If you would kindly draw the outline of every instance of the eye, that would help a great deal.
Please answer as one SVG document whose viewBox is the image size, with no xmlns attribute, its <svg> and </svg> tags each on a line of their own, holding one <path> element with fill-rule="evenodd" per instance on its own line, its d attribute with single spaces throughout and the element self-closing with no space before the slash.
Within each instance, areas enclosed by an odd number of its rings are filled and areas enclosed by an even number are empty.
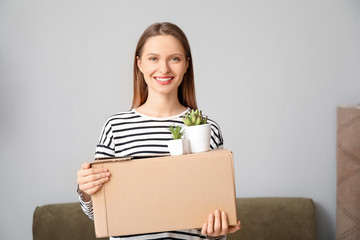
<svg viewBox="0 0 360 240">
<path fill-rule="evenodd" d="M 175 61 L 176 62 L 180 61 L 180 58 L 178 57 L 175 57 L 171 58 L 171 61 Z"/>
<path fill-rule="evenodd" d="M 150 57 L 149 60 L 152 61 L 157 61 L 159 59 L 156 57 Z"/>
</svg>

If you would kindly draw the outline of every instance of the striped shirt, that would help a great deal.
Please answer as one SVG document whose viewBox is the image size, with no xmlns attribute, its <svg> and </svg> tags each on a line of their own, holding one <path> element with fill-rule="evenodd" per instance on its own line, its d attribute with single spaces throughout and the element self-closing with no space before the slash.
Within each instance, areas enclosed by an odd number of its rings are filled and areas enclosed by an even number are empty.
<svg viewBox="0 0 360 240">
<path fill-rule="evenodd" d="M 112 116 L 107 119 L 101 132 L 100 138 L 96 148 L 95 159 L 109 157 L 133 156 L 165 154 L 169 153 L 167 143 L 172 137 L 169 126 L 176 125 L 185 126 L 182 120 L 182 116 L 190 110 L 189 108 L 181 114 L 167 118 L 160 118 L 150 117 L 143 114 L 139 113 L 134 109 L 129 111 L 121 112 Z M 143 240 L 148 239 L 158 239 L 197 240 L 207 238 L 201 234 L 200 230 L 190 229 L 189 230 L 173 231 L 166 232 L 124 236 L 118 237 L 112 237 L 109 239 Z M 211 134 L 210 149 L 223 148 L 223 140 L 221 131 L 219 126 L 214 120 L 207 119 L 211 126 Z M 85 214 L 91 219 L 93 219 L 93 210 L 91 200 L 88 202 L 83 201 L 80 191 L 78 190 L 80 204 Z"/>
</svg>

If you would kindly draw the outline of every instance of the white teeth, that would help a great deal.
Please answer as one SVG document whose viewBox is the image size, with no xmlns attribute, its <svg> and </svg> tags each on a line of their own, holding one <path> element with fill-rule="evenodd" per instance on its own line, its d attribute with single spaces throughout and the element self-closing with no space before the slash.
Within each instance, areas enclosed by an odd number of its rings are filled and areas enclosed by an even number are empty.
<svg viewBox="0 0 360 240">
<path fill-rule="evenodd" d="M 164 82 L 167 81 L 171 80 L 173 78 L 155 78 L 156 80 Z"/>
</svg>

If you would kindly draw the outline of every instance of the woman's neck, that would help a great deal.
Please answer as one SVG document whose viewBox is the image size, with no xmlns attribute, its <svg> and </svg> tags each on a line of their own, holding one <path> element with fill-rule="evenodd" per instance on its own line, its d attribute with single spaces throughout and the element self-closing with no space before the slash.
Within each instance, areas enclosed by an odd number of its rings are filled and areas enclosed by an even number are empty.
<svg viewBox="0 0 360 240">
<path fill-rule="evenodd" d="M 138 112 L 149 116 L 163 118 L 174 116 L 179 114 L 185 111 L 187 108 L 180 103 L 177 97 L 170 97 L 161 95 L 155 96 L 151 96 L 149 95 L 145 103 L 136 109 Z"/>
</svg>

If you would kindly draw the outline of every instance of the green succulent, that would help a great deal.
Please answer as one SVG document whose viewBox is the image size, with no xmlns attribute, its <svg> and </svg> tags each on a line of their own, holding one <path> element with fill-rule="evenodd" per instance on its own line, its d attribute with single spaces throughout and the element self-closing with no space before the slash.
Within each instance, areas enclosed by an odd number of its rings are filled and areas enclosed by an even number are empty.
<svg viewBox="0 0 360 240">
<path fill-rule="evenodd" d="M 184 131 L 183 131 L 181 126 L 177 125 L 178 126 L 173 125 L 175 126 L 170 126 L 169 128 L 174 140 L 179 139 L 181 139 L 184 133 Z"/>
<path fill-rule="evenodd" d="M 208 119 L 206 115 L 206 117 L 203 117 L 201 109 L 200 112 L 197 108 L 196 110 L 192 109 L 191 111 L 183 116 L 183 121 L 187 126 L 191 126 L 196 125 L 206 124 Z"/>
</svg>

